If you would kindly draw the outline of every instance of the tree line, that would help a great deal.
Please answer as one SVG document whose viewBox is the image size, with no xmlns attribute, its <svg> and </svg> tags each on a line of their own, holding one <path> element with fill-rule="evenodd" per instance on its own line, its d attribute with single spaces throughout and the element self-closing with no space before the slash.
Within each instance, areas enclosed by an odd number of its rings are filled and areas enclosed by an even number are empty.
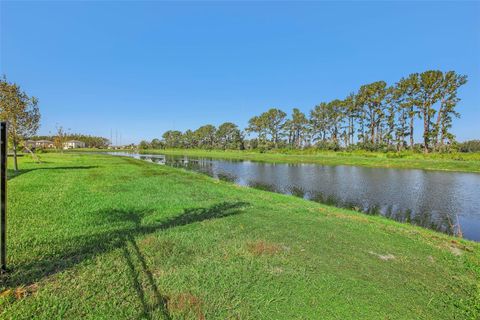
<svg viewBox="0 0 480 320">
<path fill-rule="evenodd" d="M 444 72 L 436 70 L 431 70 L 420 73 L 413 73 L 390 86 L 384 80 L 363 85 L 355 92 L 351 93 L 342 99 L 319 103 L 307 115 L 295 107 L 289 118 L 283 110 L 272 108 L 250 119 L 246 128 L 241 131 L 236 124 L 229 122 L 224 123 L 217 128 L 210 124 L 202 126 L 194 131 L 190 130 L 183 132 L 176 130 L 169 130 L 162 135 L 162 140 L 156 138 L 150 142 L 142 141 L 138 147 L 145 149 L 152 148 L 261 149 L 286 148 L 299 149 L 312 147 L 332 150 L 347 149 L 388 150 L 401 151 L 407 149 L 422 149 L 425 153 L 448 150 L 455 141 L 455 137 L 451 131 L 453 119 L 460 116 L 457 107 L 459 100 L 458 89 L 467 82 L 467 76 L 452 71 Z M 418 129 L 422 136 L 422 141 L 416 145 L 414 137 Z M 253 138 L 246 139 L 247 135 Z"/>
<path fill-rule="evenodd" d="M 222 123 L 218 128 L 210 124 L 202 126 L 194 131 L 188 130 L 182 133 L 181 131 L 173 130 L 166 131 L 162 136 L 162 140 L 158 139 L 154 139 L 150 142 L 145 141 L 141 141 L 139 145 L 139 149 L 147 149 L 151 148 L 155 149 L 164 148 L 195 148 L 210 149 L 214 148 L 223 149 L 235 149 L 240 150 L 245 148 L 246 141 L 245 140 L 244 134 L 237 125 L 231 122 Z"/>
</svg>

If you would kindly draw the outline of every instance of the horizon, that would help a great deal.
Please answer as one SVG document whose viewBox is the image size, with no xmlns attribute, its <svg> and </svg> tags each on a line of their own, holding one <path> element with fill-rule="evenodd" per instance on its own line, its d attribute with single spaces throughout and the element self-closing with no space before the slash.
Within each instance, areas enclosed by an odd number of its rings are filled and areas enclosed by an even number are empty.
<svg viewBox="0 0 480 320">
<path fill-rule="evenodd" d="M 74 133 L 102 136 L 110 139 L 117 131 L 122 137 L 121 145 L 160 138 L 164 131 L 195 129 L 206 124 L 219 125 L 224 122 L 234 122 L 243 130 L 249 119 L 273 107 L 281 109 L 289 114 L 295 107 L 306 113 L 321 102 L 344 98 L 364 84 L 384 80 L 390 85 L 411 73 L 429 70 L 454 71 L 468 76 L 468 83 L 458 91 L 462 101 L 457 105 L 462 117 L 454 121 L 453 132 L 459 141 L 480 139 L 480 129 L 476 123 L 480 116 L 480 47 L 479 22 L 480 3 L 470 2 L 397 3 L 215 3 L 47 2 L 33 3 L 1 2 L 1 74 L 5 74 L 9 81 L 16 82 L 29 94 L 39 98 L 42 117 L 38 135 L 51 135 L 58 123 Z"/>
</svg>

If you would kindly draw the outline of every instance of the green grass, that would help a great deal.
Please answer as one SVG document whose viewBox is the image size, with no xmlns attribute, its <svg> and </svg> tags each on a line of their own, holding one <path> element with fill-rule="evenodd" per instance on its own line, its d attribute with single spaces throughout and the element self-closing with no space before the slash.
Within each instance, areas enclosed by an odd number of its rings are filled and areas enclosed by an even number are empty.
<svg viewBox="0 0 480 320">
<path fill-rule="evenodd" d="M 11 271 L 0 285 L 0 318 L 5 319 L 149 319 L 451 319 L 478 319 L 480 308 L 480 244 L 454 238 L 428 230 L 350 211 L 331 207 L 289 196 L 237 186 L 199 174 L 131 159 L 97 154 L 44 154 L 42 164 L 36 164 L 27 156 L 20 158 L 21 172 L 9 179 L 8 255 Z"/>
<path fill-rule="evenodd" d="M 351 152 L 317 151 L 286 150 L 272 151 L 261 153 L 257 151 L 213 150 L 185 149 L 169 149 L 165 150 L 143 150 L 142 153 L 149 153 L 206 157 L 230 159 L 238 159 L 271 162 L 298 163 L 314 163 L 326 165 L 349 165 L 373 167 L 415 169 L 471 172 L 480 172 L 480 153 L 463 153 L 441 154 L 436 153 L 425 155 L 426 154 L 408 152 L 398 153 L 389 153 L 361 151 Z"/>
</svg>

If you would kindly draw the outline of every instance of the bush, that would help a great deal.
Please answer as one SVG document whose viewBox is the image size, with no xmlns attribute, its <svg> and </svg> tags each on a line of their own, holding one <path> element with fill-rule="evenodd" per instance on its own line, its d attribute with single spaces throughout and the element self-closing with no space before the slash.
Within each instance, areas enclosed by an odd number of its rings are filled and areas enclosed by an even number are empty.
<svg viewBox="0 0 480 320">
<path fill-rule="evenodd" d="M 407 155 L 403 153 L 388 153 L 386 157 L 389 158 L 395 159 L 396 158 L 403 158 Z"/>
<path fill-rule="evenodd" d="M 471 141 L 467 141 L 458 144 L 458 151 L 463 152 L 480 152 L 480 140 L 469 140 Z"/>
<path fill-rule="evenodd" d="M 324 141 L 319 141 L 315 144 L 315 148 L 318 150 L 323 150 L 338 151 L 341 149 L 338 143 L 337 144 L 332 142 Z"/>
</svg>

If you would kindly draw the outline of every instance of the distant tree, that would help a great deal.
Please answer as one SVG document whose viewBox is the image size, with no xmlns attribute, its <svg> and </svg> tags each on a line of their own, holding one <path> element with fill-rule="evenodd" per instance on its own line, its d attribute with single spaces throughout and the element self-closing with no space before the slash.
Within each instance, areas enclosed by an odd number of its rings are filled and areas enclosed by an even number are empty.
<svg viewBox="0 0 480 320">
<path fill-rule="evenodd" d="M 459 144 L 458 147 L 459 151 L 462 152 L 480 152 L 480 140 L 470 140 Z"/>
<path fill-rule="evenodd" d="M 253 133 L 257 134 L 257 139 L 262 145 L 266 140 L 267 132 L 267 128 L 266 121 L 265 117 L 258 116 L 254 116 L 249 120 L 247 129 L 245 130 L 249 133 Z"/>
<path fill-rule="evenodd" d="M 182 143 L 183 147 L 188 148 L 193 148 L 197 147 L 198 143 L 198 142 L 194 133 L 192 130 L 186 130 L 184 134 L 183 135 L 183 141 Z"/>
<path fill-rule="evenodd" d="M 344 110 L 347 123 L 347 133 L 348 139 L 346 145 L 353 144 L 354 142 L 355 125 L 355 121 L 359 118 L 360 112 L 357 97 L 354 93 L 350 93 L 343 102 L 344 106 Z"/>
<path fill-rule="evenodd" d="M 417 103 L 418 108 L 422 116 L 424 129 L 423 138 L 423 147 L 425 153 L 429 153 L 431 149 L 431 142 L 434 135 L 434 131 L 432 132 L 433 121 L 432 120 L 435 115 L 436 111 L 434 108 L 435 103 L 439 101 L 441 97 L 441 93 L 443 82 L 443 72 L 436 70 L 429 70 L 420 74 L 419 83 L 419 93 Z"/>
<path fill-rule="evenodd" d="M 160 139 L 154 138 L 150 143 L 150 147 L 154 149 L 159 149 L 163 148 L 163 144 Z"/>
<path fill-rule="evenodd" d="M 284 127 L 286 129 L 288 138 L 288 143 L 291 147 L 298 148 L 302 148 L 305 142 L 307 133 L 308 124 L 308 120 L 304 113 L 301 112 L 298 108 L 294 108 L 293 110 L 291 119 L 286 121 Z"/>
<path fill-rule="evenodd" d="M 389 147 L 395 142 L 394 136 L 396 132 L 397 115 L 398 107 L 395 97 L 394 92 L 395 94 L 395 87 L 388 87 L 387 89 L 385 114 L 385 131 L 382 138 L 383 142 Z"/>
<path fill-rule="evenodd" d="M 183 138 L 181 132 L 176 130 L 170 130 L 165 132 L 162 136 L 163 139 L 166 147 L 171 148 L 178 148 L 182 146 L 182 142 Z"/>
<path fill-rule="evenodd" d="M 458 74 L 454 71 L 449 71 L 444 74 L 439 97 L 440 105 L 437 115 L 436 123 L 433 126 L 433 134 L 432 132 L 434 148 L 441 148 L 448 139 L 451 143 L 454 139 L 453 135 L 449 130 L 452 125 L 452 119 L 455 117 L 459 117 L 460 115 L 455 108 L 460 99 L 457 94 L 458 88 L 467 83 L 467 76 Z"/>
<path fill-rule="evenodd" d="M 34 97 L 29 97 L 17 84 L 9 83 L 5 77 L 0 80 L 0 119 L 8 121 L 8 138 L 13 147 L 14 165 L 14 170 L 18 172 L 17 150 L 20 143 L 25 139 L 35 134 L 39 128 L 40 114 L 38 106 L 38 99 Z"/>
<path fill-rule="evenodd" d="M 215 126 L 209 124 L 207 125 L 202 126 L 193 132 L 196 140 L 198 143 L 198 147 L 202 148 L 211 149 L 214 147 L 215 143 L 216 134 L 216 130 Z"/>
<path fill-rule="evenodd" d="M 387 84 L 383 81 L 379 81 L 361 86 L 358 95 L 359 102 L 365 111 L 364 114 L 369 130 L 369 142 L 373 145 L 379 142 L 382 134 L 380 130 L 382 122 L 385 116 L 385 100 L 387 93 Z"/>
<path fill-rule="evenodd" d="M 66 131 L 63 127 L 63 126 L 57 124 L 56 127 L 56 133 L 53 140 L 55 148 L 60 151 L 63 152 L 64 145 L 68 138 L 68 135 Z"/>
<path fill-rule="evenodd" d="M 279 109 L 271 108 L 260 116 L 265 119 L 264 120 L 268 134 L 270 134 L 271 138 L 271 142 L 274 144 L 275 148 L 277 148 L 280 140 L 282 131 L 285 123 L 286 113 Z"/>
<path fill-rule="evenodd" d="M 410 143 L 410 147 L 413 151 L 414 145 L 414 120 L 419 114 L 416 107 L 420 90 L 419 75 L 418 73 L 412 73 L 407 78 L 403 78 L 395 85 L 394 98 L 398 106 L 401 115 L 400 126 L 397 125 L 398 138 L 409 136 Z M 408 118 L 408 130 L 406 127 L 406 122 L 405 118 Z"/>
<path fill-rule="evenodd" d="M 328 108 L 328 103 L 323 102 L 318 105 L 310 112 L 310 116 L 309 120 L 312 134 L 313 141 L 316 142 L 320 141 L 325 142 L 327 139 L 327 133 L 330 129 L 331 124 L 330 119 L 330 114 Z"/>
<path fill-rule="evenodd" d="M 139 149 L 145 150 L 150 148 L 152 146 L 147 142 L 149 141 L 143 140 L 139 143 L 139 146 L 138 144 Z"/>
<path fill-rule="evenodd" d="M 243 136 L 241 132 L 236 124 L 229 122 L 221 124 L 216 132 L 216 138 L 217 146 L 222 149 L 243 149 Z"/>
<path fill-rule="evenodd" d="M 286 113 L 276 108 L 272 108 L 267 111 L 263 113 L 259 116 L 252 117 L 249 121 L 249 125 L 246 130 L 247 132 L 252 133 L 256 133 L 260 144 L 263 146 L 269 137 L 272 145 L 276 148 L 278 147 L 282 136 L 285 123 Z"/>
<path fill-rule="evenodd" d="M 335 146 L 339 147 L 339 136 L 342 128 L 342 124 L 344 117 L 344 101 L 336 99 L 327 104 L 327 108 L 328 116 L 330 123 L 329 130 L 330 128 L 330 133 L 331 141 Z"/>
</svg>

